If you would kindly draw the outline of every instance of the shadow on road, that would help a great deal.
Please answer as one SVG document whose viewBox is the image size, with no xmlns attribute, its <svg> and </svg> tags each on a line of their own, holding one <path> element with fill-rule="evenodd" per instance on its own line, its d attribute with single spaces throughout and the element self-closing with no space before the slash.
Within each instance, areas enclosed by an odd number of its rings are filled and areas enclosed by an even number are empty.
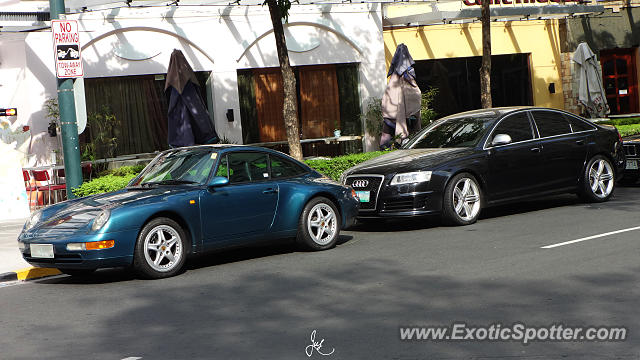
<svg viewBox="0 0 640 360">
<path fill-rule="evenodd" d="M 223 250 L 213 251 L 188 258 L 183 271 L 178 276 L 182 275 L 190 270 L 198 269 L 251 260 L 280 255 L 291 254 L 298 252 L 303 252 L 292 239 L 282 239 L 271 242 L 255 245 Z M 125 268 L 115 268 L 113 269 L 101 269 L 93 273 L 86 276 L 74 276 L 62 275 L 52 278 L 38 281 L 35 283 L 48 284 L 103 284 L 117 282 L 122 282 L 138 280 L 135 274 L 131 269 Z M 340 235 L 336 245 L 338 247 L 349 242 L 354 237 L 347 235 Z"/>
<path fill-rule="evenodd" d="M 129 287 L 112 284 L 84 292 L 77 292 L 73 301 L 78 314 L 93 313 L 91 326 L 78 326 L 75 314 L 60 318 L 54 323 L 38 323 L 38 332 L 56 340 L 57 347 L 46 341 L 29 341 L 29 352 L 47 354 L 48 359 L 76 358 L 90 353 L 94 359 L 117 359 L 129 356 L 157 359 L 191 358 L 196 359 L 302 359 L 311 331 L 316 329 L 328 350 L 335 348 L 336 358 L 347 359 L 499 359 L 636 359 L 637 338 L 615 343 L 556 342 L 533 343 L 525 346 L 517 342 L 466 342 L 400 341 L 398 327 L 403 326 L 438 325 L 447 326 L 455 322 L 486 326 L 497 322 L 508 325 L 519 321 L 531 326 L 547 326 L 558 323 L 576 326 L 599 325 L 628 326 L 633 334 L 639 321 L 637 307 L 639 267 L 632 271 L 549 277 L 524 281 L 520 278 L 505 276 L 498 279 L 468 280 L 407 270 L 402 262 L 387 260 L 371 260 L 349 264 L 294 266 L 290 263 L 260 264 L 259 270 L 200 272 L 178 278 L 141 282 Z M 49 280 L 39 285 L 67 285 L 69 281 Z M 55 310 L 57 299 L 47 298 L 47 307 Z M 227 252 L 230 262 L 245 257 Z M 71 346 L 64 346 L 65 342 L 82 338 Z M 52 286 L 41 286 L 44 295 Z M 102 307 L 91 304 L 122 304 Z M 57 286 L 62 291 L 69 290 L 68 286 Z M 223 263 L 215 261 L 204 265 Z"/>
</svg>

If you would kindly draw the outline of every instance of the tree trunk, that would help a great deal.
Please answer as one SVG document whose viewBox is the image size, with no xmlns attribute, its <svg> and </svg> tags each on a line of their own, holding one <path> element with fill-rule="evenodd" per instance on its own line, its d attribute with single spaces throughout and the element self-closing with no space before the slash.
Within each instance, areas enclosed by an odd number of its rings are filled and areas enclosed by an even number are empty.
<svg viewBox="0 0 640 360">
<path fill-rule="evenodd" d="M 481 10 L 482 36 L 482 52 L 483 50 L 482 65 L 480 71 L 480 80 L 481 102 L 483 108 L 488 108 L 492 107 L 491 84 L 491 45 L 490 22 L 490 7 L 489 9 L 490 1 L 488 0 L 483 0 Z"/>
<path fill-rule="evenodd" d="M 283 111 L 284 125 L 285 125 L 290 155 L 294 158 L 301 161 L 303 157 L 300 142 L 300 135 L 297 111 L 297 103 L 296 80 L 292 69 L 290 65 L 285 36 L 283 28 L 281 11 L 277 4 L 276 0 L 267 0 L 267 2 L 273 26 L 276 43 L 276 47 L 283 80 L 284 100 Z"/>
</svg>

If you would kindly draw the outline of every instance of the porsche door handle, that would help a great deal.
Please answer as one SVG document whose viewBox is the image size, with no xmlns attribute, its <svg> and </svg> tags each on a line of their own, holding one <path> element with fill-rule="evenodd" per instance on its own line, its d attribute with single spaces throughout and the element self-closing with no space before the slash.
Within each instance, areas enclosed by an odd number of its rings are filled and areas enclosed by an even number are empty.
<svg viewBox="0 0 640 360">
<path fill-rule="evenodd" d="M 541 149 L 542 148 L 536 147 L 530 149 L 531 152 L 540 153 Z"/>
<path fill-rule="evenodd" d="M 278 193 L 278 189 L 272 188 L 270 188 L 265 190 L 264 189 L 263 194 L 273 194 Z"/>
<path fill-rule="evenodd" d="M 585 141 L 583 140 L 577 140 L 575 143 L 578 145 L 584 145 L 585 143 Z"/>
</svg>

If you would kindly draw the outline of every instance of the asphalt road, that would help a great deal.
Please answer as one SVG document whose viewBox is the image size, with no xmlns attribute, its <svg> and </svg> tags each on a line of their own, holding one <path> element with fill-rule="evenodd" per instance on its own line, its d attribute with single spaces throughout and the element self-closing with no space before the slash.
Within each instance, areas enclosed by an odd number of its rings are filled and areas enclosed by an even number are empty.
<svg viewBox="0 0 640 360">
<path fill-rule="evenodd" d="M 317 342 L 324 338 L 322 352 L 336 351 L 327 357 L 314 352 L 310 358 L 337 359 L 640 359 L 640 263 L 640 230 L 627 231 L 548 249 L 544 246 L 639 226 L 640 187 L 618 188 L 611 202 L 593 205 L 580 203 L 576 197 L 568 195 L 485 210 L 479 223 L 465 227 L 443 227 L 431 220 L 379 223 L 345 232 L 336 249 L 315 253 L 297 252 L 288 244 L 224 252 L 190 261 L 188 271 L 174 278 L 143 282 L 120 270 L 99 271 L 87 281 L 63 276 L 30 282 L 6 284 L 0 288 L 0 359 L 308 359 L 305 350 L 315 329 Z M 538 342 L 526 345 L 516 342 L 466 342 L 400 341 L 399 326 L 450 325 L 455 321 L 478 325 L 522 323 L 533 327 L 562 323 L 568 326 L 606 325 L 628 327 L 628 339 L 623 342 Z"/>
</svg>

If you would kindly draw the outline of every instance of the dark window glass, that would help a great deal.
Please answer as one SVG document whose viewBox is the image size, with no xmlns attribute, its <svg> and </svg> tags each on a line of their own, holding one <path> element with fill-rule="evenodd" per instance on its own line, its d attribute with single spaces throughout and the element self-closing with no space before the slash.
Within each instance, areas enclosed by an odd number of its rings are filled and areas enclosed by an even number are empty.
<svg viewBox="0 0 640 360">
<path fill-rule="evenodd" d="M 456 117 L 444 118 L 430 125 L 419 133 L 408 142 L 403 148 L 407 149 L 416 148 L 442 148 L 465 147 L 473 147 L 477 144 L 495 120 L 495 116 L 464 116 L 462 117 Z"/>
<path fill-rule="evenodd" d="M 615 94 L 616 90 L 616 79 L 614 78 L 606 78 L 605 81 L 605 90 L 607 95 L 610 95 Z"/>
<path fill-rule="evenodd" d="M 253 182 L 265 180 L 269 179 L 268 164 L 268 154 L 247 152 L 239 152 L 237 153 L 230 153 L 227 158 L 228 164 L 227 163 L 230 183 Z"/>
<path fill-rule="evenodd" d="M 569 121 L 571 125 L 573 132 L 577 132 L 584 131 L 592 130 L 595 128 L 584 121 L 578 119 L 570 116 L 566 116 Z"/>
<path fill-rule="evenodd" d="M 560 113 L 548 111 L 532 111 L 532 113 L 540 134 L 540 137 L 546 137 L 571 133 L 571 129 L 568 122 L 565 120 L 564 116 Z"/>
<path fill-rule="evenodd" d="M 494 131 L 493 136 L 500 134 L 506 134 L 510 136 L 513 142 L 525 141 L 533 139 L 533 135 L 530 123 L 528 117 L 526 113 L 522 112 L 510 116 L 501 121 Z"/>
<path fill-rule="evenodd" d="M 605 61 L 603 65 L 603 72 L 605 76 L 610 75 L 614 75 L 614 64 L 612 60 L 608 60 L 610 61 Z"/>
<path fill-rule="evenodd" d="M 626 77 L 619 77 L 618 80 L 618 94 L 622 95 L 625 95 L 624 91 L 622 94 L 620 92 L 620 90 L 628 90 L 628 78 Z"/>
<path fill-rule="evenodd" d="M 274 179 L 291 177 L 303 174 L 305 170 L 297 164 L 290 161 L 277 156 L 270 156 L 271 166 L 271 175 Z"/>
<path fill-rule="evenodd" d="M 625 60 L 621 59 L 616 59 L 616 72 L 618 75 L 627 73 L 627 65 Z"/>
</svg>

